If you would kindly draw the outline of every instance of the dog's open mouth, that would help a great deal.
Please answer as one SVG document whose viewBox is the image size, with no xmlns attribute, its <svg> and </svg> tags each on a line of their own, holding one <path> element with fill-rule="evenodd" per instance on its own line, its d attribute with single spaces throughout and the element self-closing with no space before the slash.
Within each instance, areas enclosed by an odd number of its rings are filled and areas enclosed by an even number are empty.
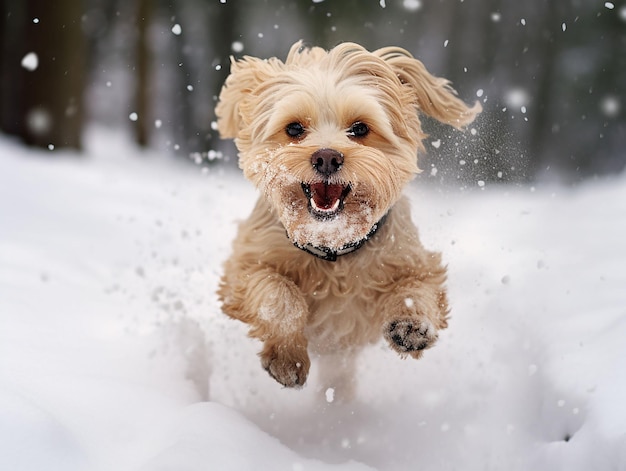
<svg viewBox="0 0 626 471">
<path fill-rule="evenodd" d="M 309 210 L 313 216 L 322 219 L 330 218 L 340 212 L 343 208 L 345 198 L 351 190 L 350 185 L 334 184 L 326 182 L 309 183 L 302 183 L 302 187 L 305 194 L 308 199 Z"/>
</svg>

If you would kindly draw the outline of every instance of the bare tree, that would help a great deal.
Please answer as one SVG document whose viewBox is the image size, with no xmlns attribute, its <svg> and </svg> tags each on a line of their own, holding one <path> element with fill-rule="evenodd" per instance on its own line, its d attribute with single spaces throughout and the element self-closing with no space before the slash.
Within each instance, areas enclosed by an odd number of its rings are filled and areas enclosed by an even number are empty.
<svg viewBox="0 0 626 471">
<path fill-rule="evenodd" d="M 148 37 L 152 14 L 152 2 L 149 0 L 138 0 L 137 4 L 136 23 L 136 33 L 137 37 L 136 46 L 136 88 L 135 92 L 136 110 L 135 132 L 136 142 L 143 147 L 147 147 L 150 139 L 149 123 L 151 115 L 151 83 L 150 79 L 151 75 L 151 50 Z"/>
<path fill-rule="evenodd" d="M 84 54 L 85 39 L 81 28 L 82 0 L 64 0 L 56 2 L 43 2 L 35 0 L 21 2 L 5 3 L 3 9 L 5 26 L 3 33 L 5 44 L 11 44 L 9 53 L 3 55 L 2 76 L 3 99 L 0 103 L 1 111 L 0 125 L 5 132 L 18 135 L 24 142 L 35 146 L 80 148 L 83 116 Z"/>
</svg>

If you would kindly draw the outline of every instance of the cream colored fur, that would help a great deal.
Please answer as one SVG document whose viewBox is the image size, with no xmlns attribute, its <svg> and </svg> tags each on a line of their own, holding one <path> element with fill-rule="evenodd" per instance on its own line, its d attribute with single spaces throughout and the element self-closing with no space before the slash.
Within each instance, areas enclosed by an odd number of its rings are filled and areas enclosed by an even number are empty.
<svg viewBox="0 0 626 471">
<path fill-rule="evenodd" d="M 320 361 L 331 369 L 324 374 L 330 384 L 342 376 L 349 391 L 355 355 L 365 345 L 377 342 L 383 336 L 400 355 L 417 358 L 436 341 L 439 330 L 447 326 L 448 307 L 445 288 L 446 273 L 439 254 L 425 250 L 411 221 L 409 204 L 401 191 L 418 171 L 417 156 L 425 137 L 417 114 L 423 113 L 459 129 L 471 122 L 480 111 L 479 103 L 470 108 L 458 99 L 446 80 L 432 76 L 419 61 L 401 48 L 384 48 L 370 53 L 356 43 L 343 43 L 328 52 L 319 48 L 306 49 L 296 42 L 284 63 L 276 58 L 265 60 L 249 57 L 231 63 L 231 72 L 222 90 L 216 110 L 219 130 L 223 138 L 235 138 L 241 169 L 262 193 L 250 218 L 241 224 L 218 292 L 226 314 L 250 325 L 250 335 L 265 344 L 260 354 L 262 365 L 279 383 L 289 387 L 304 385 L 310 366 L 309 351 L 342 359 L 344 370 L 333 371 L 334 361 Z M 328 219 L 314 217 L 302 185 L 322 181 L 350 188 L 340 211 Z M 322 260 L 296 247 L 310 244 L 336 250 L 367 237 L 371 230 L 386 215 L 386 220 L 361 248 L 334 261 Z M 310 158 L 318 149 L 332 149 L 344 156 L 340 168 L 330 175 L 320 175 Z M 364 122 L 370 131 L 364 137 L 349 135 L 351 124 Z M 300 123 L 306 132 L 295 139 L 285 131 L 289 123 Z"/>
</svg>

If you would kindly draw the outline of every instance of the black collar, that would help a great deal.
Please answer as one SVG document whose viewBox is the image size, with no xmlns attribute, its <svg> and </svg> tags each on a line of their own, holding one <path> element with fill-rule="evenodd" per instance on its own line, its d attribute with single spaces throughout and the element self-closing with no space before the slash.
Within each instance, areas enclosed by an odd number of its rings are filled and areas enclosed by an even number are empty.
<svg viewBox="0 0 626 471">
<path fill-rule="evenodd" d="M 363 246 L 378 230 L 384 223 L 387 217 L 386 213 L 376 224 L 374 224 L 366 236 L 358 241 L 352 242 L 343 246 L 338 249 L 332 249 L 328 247 L 318 246 L 311 244 L 302 245 L 294 242 L 294 245 L 298 248 L 325 261 L 336 261 L 339 256 L 345 255 L 354 252 Z"/>
</svg>

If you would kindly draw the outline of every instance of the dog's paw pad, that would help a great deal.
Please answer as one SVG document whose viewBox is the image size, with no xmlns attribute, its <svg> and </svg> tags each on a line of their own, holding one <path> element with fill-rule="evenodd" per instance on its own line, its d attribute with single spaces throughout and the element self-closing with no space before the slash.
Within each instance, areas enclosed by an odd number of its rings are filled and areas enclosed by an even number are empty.
<svg viewBox="0 0 626 471">
<path fill-rule="evenodd" d="M 419 356 L 422 350 L 429 348 L 434 344 L 438 337 L 437 330 L 431 322 L 425 319 L 405 318 L 389 321 L 385 327 L 385 336 L 393 348 L 399 353 L 404 355 L 409 353 L 413 356 Z"/>
<path fill-rule="evenodd" d="M 279 383 L 285 387 L 296 388 L 302 387 L 306 381 L 310 362 L 307 356 L 298 360 L 297 355 L 282 355 L 274 354 L 272 355 L 266 355 L 261 357 L 262 365 L 265 370 Z"/>
</svg>

